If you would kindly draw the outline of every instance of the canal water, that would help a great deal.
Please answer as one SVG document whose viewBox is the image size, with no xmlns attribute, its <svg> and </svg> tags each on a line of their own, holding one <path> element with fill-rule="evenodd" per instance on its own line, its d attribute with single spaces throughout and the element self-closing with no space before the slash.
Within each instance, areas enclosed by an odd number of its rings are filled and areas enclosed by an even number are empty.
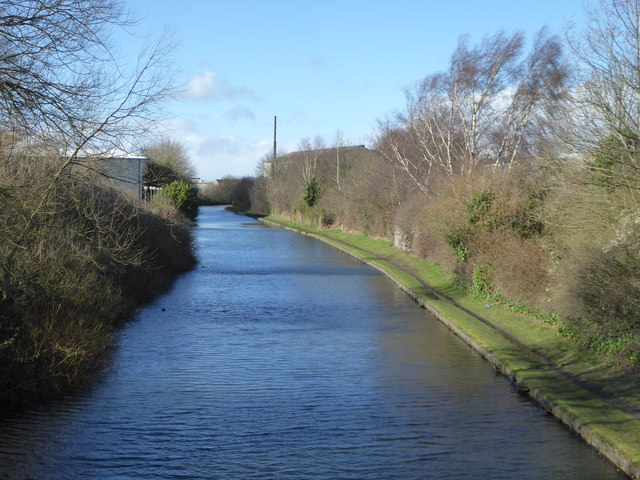
<svg viewBox="0 0 640 480">
<path fill-rule="evenodd" d="M 87 393 L 0 419 L 0 478 L 11 479 L 600 479 L 624 478 L 606 460 L 522 396 L 473 351 L 378 272 L 313 239 L 262 224 L 215 207 L 203 208 L 195 232 L 201 262 L 196 270 L 180 277 L 171 291 L 143 310 L 118 333 L 114 369 Z"/>
</svg>

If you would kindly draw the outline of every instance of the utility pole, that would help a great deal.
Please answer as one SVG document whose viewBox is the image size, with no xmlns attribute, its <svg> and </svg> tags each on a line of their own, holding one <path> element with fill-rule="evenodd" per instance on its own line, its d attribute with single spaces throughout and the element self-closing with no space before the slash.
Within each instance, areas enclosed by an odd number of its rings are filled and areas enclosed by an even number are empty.
<svg viewBox="0 0 640 480">
<path fill-rule="evenodd" d="M 277 154 L 277 142 L 276 138 L 277 130 L 277 116 L 274 116 L 274 129 L 273 148 L 273 160 L 275 161 Z"/>
</svg>

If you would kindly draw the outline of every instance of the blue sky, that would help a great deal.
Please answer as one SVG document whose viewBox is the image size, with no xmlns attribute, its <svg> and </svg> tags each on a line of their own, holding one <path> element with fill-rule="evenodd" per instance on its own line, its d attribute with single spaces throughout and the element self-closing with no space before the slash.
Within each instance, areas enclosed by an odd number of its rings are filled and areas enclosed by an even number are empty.
<svg viewBox="0 0 640 480">
<path fill-rule="evenodd" d="M 329 143 L 334 142 L 338 130 L 349 143 L 370 145 L 377 121 L 404 106 L 404 89 L 431 73 L 445 69 L 461 34 L 470 34 L 472 43 L 501 29 L 525 31 L 529 38 L 545 24 L 560 35 L 568 21 L 580 25 L 584 19 L 583 4 L 593 4 L 595 0 L 400 0 L 388 1 L 182 0 L 128 0 L 128 6 L 143 20 L 134 28 L 137 34 L 156 34 L 168 26 L 178 41 L 174 55 L 184 93 L 181 99 L 167 105 L 167 119 L 163 124 L 165 136 L 183 142 L 201 178 L 211 180 L 228 175 L 252 175 L 261 157 L 272 150 L 273 116 L 278 115 L 278 146 L 287 151 L 295 150 L 302 139 L 321 135 Z"/>
</svg>

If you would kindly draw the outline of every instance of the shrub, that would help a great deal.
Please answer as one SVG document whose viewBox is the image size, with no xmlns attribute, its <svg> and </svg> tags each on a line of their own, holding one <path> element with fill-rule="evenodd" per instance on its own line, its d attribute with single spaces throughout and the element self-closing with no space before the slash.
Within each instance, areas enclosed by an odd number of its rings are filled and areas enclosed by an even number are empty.
<svg viewBox="0 0 640 480">
<path fill-rule="evenodd" d="M 251 177 L 242 177 L 235 185 L 232 190 L 231 195 L 232 205 L 234 209 L 245 212 L 252 209 L 252 194 L 257 181 Z"/>
<path fill-rule="evenodd" d="M 619 332 L 640 327 L 640 222 L 634 222 L 626 226 L 620 226 L 617 238 L 608 245 L 596 251 L 592 251 L 590 258 L 578 269 L 579 287 L 575 293 L 583 307 L 586 314 L 593 322 L 603 326 L 606 330 Z"/>
<path fill-rule="evenodd" d="M 468 224 L 477 224 L 485 226 L 493 226 L 497 223 L 496 219 L 492 213 L 493 204 L 496 198 L 495 194 L 491 189 L 487 189 L 473 195 L 470 200 L 466 205 Z"/>
<path fill-rule="evenodd" d="M 450 247 L 458 262 L 463 263 L 469 259 L 470 253 L 469 240 L 470 242 L 471 232 L 467 229 L 458 229 L 445 233 L 444 237 L 446 244 Z"/>
<path fill-rule="evenodd" d="M 516 211 L 512 216 L 509 227 L 512 230 L 521 236 L 527 238 L 542 235 L 544 228 L 544 224 L 537 215 L 537 211 L 541 204 L 541 198 L 534 196 L 529 196 L 526 200 L 523 207 Z"/>
<path fill-rule="evenodd" d="M 185 217 L 194 222 L 198 214 L 198 204 L 197 191 L 189 184 L 181 180 L 177 180 L 170 183 L 161 190 L 161 196 L 170 199 L 175 205 L 177 209 L 185 215 Z"/>
<path fill-rule="evenodd" d="M 500 230 L 476 232 L 470 243 L 470 248 L 473 253 L 472 261 L 477 265 L 489 265 L 493 267 L 487 271 L 487 280 L 494 289 L 491 293 L 496 293 L 520 303 L 532 305 L 545 311 L 549 309 L 548 301 L 550 282 L 549 270 L 550 260 L 549 254 L 542 249 L 535 240 L 521 237 L 508 230 Z"/>
<path fill-rule="evenodd" d="M 36 211 L 42 186 L 50 183 L 47 168 L 42 167 L 26 177 L 21 175 L 6 176 L 10 193 L 0 212 L 0 262 L 3 266 L 2 296 L 0 305 L 0 403 L 18 403 L 61 393 L 83 383 L 106 367 L 113 325 L 122 320 L 139 305 L 167 287 L 175 273 L 191 268 L 195 260 L 191 251 L 191 241 L 188 229 L 140 209 L 115 190 L 78 177 L 60 178 L 42 213 Z M 35 219 L 30 230 L 25 228 L 25 219 L 31 214 Z M 20 248 L 13 248 L 9 240 L 19 241 Z"/>
<path fill-rule="evenodd" d="M 321 223 L 324 228 L 328 228 L 335 224 L 336 219 L 336 215 L 333 213 L 324 209 L 323 209 L 321 213 Z"/>
<path fill-rule="evenodd" d="M 304 186 L 304 191 L 303 200 L 305 205 L 309 208 L 315 206 L 318 202 L 320 198 L 321 194 L 321 186 L 319 181 L 316 177 L 312 177 Z"/>
<path fill-rule="evenodd" d="M 472 277 L 473 287 L 473 291 L 476 296 L 483 298 L 489 297 L 493 293 L 493 289 L 490 283 L 490 275 L 495 266 L 491 261 L 486 263 L 479 263 L 474 266 Z"/>
</svg>

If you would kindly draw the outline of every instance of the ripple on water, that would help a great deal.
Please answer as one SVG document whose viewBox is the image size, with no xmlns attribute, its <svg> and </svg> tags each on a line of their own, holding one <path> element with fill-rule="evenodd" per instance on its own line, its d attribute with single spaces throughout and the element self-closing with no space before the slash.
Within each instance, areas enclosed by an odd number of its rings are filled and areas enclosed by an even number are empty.
<svg viewBox="0 0 640 480">
<path fill-rule="evenodd" d="M 315 241 L 283 230 L 268 228 L 216 208 L 204 208 L 196 234 L 202 266 L 180 278 L 171 292 L 148 307 L 118 334 L 117 368 L 86 395 L 66 399 L 39 409 L 3 418 L 0 424 L 0 479 L 262 479 L 268 478 L 401 479 L 443 478 L 620 479 L 616 470 L 587 446 L 523 398 L 473 352 L 378 273 Z"/>
</svg>

